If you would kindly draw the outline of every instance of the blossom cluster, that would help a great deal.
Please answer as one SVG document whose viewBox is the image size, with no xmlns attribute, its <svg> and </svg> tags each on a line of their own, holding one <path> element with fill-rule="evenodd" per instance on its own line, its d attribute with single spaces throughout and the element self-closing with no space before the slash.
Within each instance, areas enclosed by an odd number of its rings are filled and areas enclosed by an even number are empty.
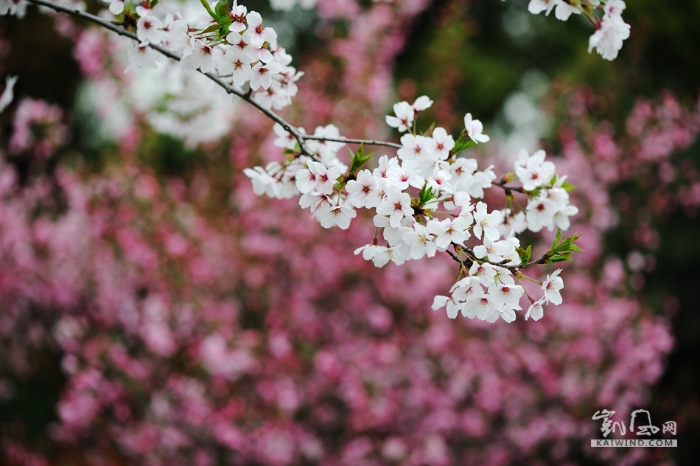
<svg viewBox="0 0 700 466">
<path fill-rule="evenodd" d="M 206 73 L 214 71 L 228 83 L 238 90 L 250 90 L 253 99 L 267 108 L 280 109 L 290 104 L 292 98 L 297 92 L 296 82 L 303 75 L 290 65 L 292 58 L 277 42 L 277 34 L 273 28 L 263 26 L 260 14 L 234 2 L 230 12 L 226 2 L 218 2 L 210 6 L 206 5 L 209 16 L 200 16 L 194 21 L 189 21 L 179 12 L 172 13 L 157 5 L 151 10 L 149 1 L 135 8 L 133 12 L 125 12 L 123 3 L 118 1 L 110 3 L 110 11 L 120 14 L 130 14 L 137 18 L 136 31 L 140 44 L 130 54 L 130 66 L 136 68 L 157 66 L 161 57 L 148 45 L 158 45 L 181 56 L 180 63 L 186 68 Z"/>
<path fill-rule="evenodd" d="M 573 14 L 584 14 L 592 21 L 596 29 L 595 33 L 589 38 L 589 53 L 594 49 L 606 60 L 614 60 L 622 47 L 623 41 L 629 38 L 631 26 L 623 21 L 621 14 L 626 7 L 624 0 L 585 0 L 573 2 L 564 0 L 530 0 L 528 10 L 535 15 L 544 12 L 548 15 L 554 10 L 556 19 L 565 21 Z M 596 12 L 602 10 L 602 17 L 598 18 Z"/>
<path fill-rule="evenodd" d="M 359 169 L 372 157 L 361 150 L 354 156 L 350 167 L 340 161 L 337 155 L 342 143 L 308 141 L 313 145 L 308 154 L 302 152 L 295 139 L 278 126 L 275 130 L 279 136 L 275 143 L 286 150 L 290 157 L 282 163 L 272 162 L 265 168 L 246 169 L 245 173 L 252 180 L 255 193 L 283 199 L 300 194 L 299 206 L 309 209 L 316 220 L 325 228 L 338 227 L 346 230 L 357 215 L 356 209 L 374 209 L 373 223 L 377 231 L 374 242 L 354 251 L 380 268 L 390 262 L 400 265 L 407 261 L 434 257 L 437 252 L 449 252 L 460 265 L 460 279 L 452 288 L 452 297 L 437 296 L 433 308 L 447 306 L 448 317 L 455 318 L 460 308 L 464 316 L 494 322 L 500 317 L 511 323 L 526 289 L 516 282 L 524 276 L 517 269 L 528 265 L 529 258 L 519 254 L 520 241 L 515 235 L 527 230 L 538 232 L 543 228 L 567 230 L 570 225 L 569 217 L 579 211 L 570 202 L 565 186 L 565 177 L 557 177 L 553 163 L 545 160 L 545 153 L 541 150 L 530 156 L 523 150 L 514 165 L 514 177 L 521 181 L 522 187 L 500 185 L 503 190 L 519 189 L 528 196 L 527 208 L 516 212 L 515 207 L 489 211 L 486 202 L 479 201 L 497 178 L 492 166 L 479 171 L 477 161 L 464 155 L 469 147 L 489 140 L 480 121 L 467 114 L 464 118 L 465 129 L 456 141 L 444 128 L 435 127 L 428 137 L 409 130 L 415 125 L 418 114 L 431 106 L 433 101 L 423 95 L 412 104 L 401 102 L 394 105 L 394 114 L 386 117 L 387 124 L 404 133 L 395 157 L 380 156 L 375 169 Z M 558 291 L 564 285 L 557 272 L 541 284 L 546 296 L 536 300 L 526 294 L 532 303 L 526 317 L 541 318 L 543 303 L 562 303 Z M 317 127 L 314 135 L 338 139 L 337 127 Z M 379 229 L 385 243 L 378 242 Z"/>
</svg>

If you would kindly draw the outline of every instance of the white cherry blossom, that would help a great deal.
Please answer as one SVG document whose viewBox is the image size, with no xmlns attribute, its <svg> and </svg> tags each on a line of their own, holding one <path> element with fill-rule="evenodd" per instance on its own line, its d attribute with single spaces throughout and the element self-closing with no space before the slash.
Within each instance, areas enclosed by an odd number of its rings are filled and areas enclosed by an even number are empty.
<svg viewBox="0 0 700 466">
<path fill-rule="evenodd" d="M 432 106 L 433 102 L 430 98 L 424 95 L 425 96 L 422 96 L 418 97 L 411 107 L 416 112 L 424 111 L 425 110 Z"/>
<path fill-rule="evenodd" d="M 268 89 L 272 86 L 274 74 L 279 72 L 283 69 L 279 64 L 272 62 L 265 64 L 260 61 L 252 67 L 252 77 L 250 81 L 250 88 L 257 91 L 259 88 Z"/>
<path fill-rule="evenodd" d="M 408 130 L 413 123 L 415 111 L 413 107 L 406 102 L 400 102 L 393 105 L 395 116 L 386 116 L 385 118 L 386 122 L 390 127 L 397 128 L 399 132 L 404 132 Z"/>
<path fill-rule="evenodd" d="M 444 128 L 437 127 L 433 130 L 431 142 L 429 140 L 429 148 L 436 158 L 440 160 L 446 160 L 449 155 L 450 151 L 454 148 L 455 144 L 454 140 L 451 135 L 448 134 Z"/>
<path fill-rule="evenodd" d="M 192 38 L 189 43 L 184 49 L 182 53 L 181 63 L 193 69 L 199 69 L 205 73 L 210 71 L 214 68 L 213 54 L 212 49 L 203 42 L 197 39 Z"/>
<path fill-rule="evenodd" d="M 483 133 L 483 124 L 478 120 L 472 119 L 471 113 L 467 113 L 464 118 L 464 123 L 467 134 L 474 142 L 479 143 L 484 143 L 489 141 L 490 137 L 484 134 Z"/>
<path fill-rule="evenodd" d="M 217 68 L 220 74 L 225 75 L 232 75 L 232 80 L 235 85 L 241 87 L 247 82 L 251 80 L 253 75 L 250 56 L 237 47 L 230 47 L 226 52 L 218 63 Z"/>
<path fill-rule="evenodd" d="M 401 142 L 402 148 L 397 151 L 398 157 L 402 160 L 407 160 L 415 157 L 418 160 L 427 157 L 431 154 L 430 147 L 430 143 L 426 137 L 422 136 L 415 136 L 411 134 L 402 135 Z"/>
<path fill-rule="evenodd" d="M 336 226 L 344 230 L 348 228 L 352 219 L 356 217 L 356 211 L 350 207 L 343 205 L 334 205 L 327 202 L 318 207 L 317 216 L 322 227 L 329 228 Z"/>
<path fill-rule="evenodd" d="M 490 213 L 487 212 L 487 206 L 483 201 L 476 204 L 476 210 L 473 215 L 475 224 L 473 230 L 476 237 L 481 239 L 482 235 L 496 241 L 500 236 L 497 226 L 502 222 L 502 215 L 500 211 L 495 210 Z"/>
<path fill-rule="evenodd" d="M 434 241 L 434 237 L 430 232 L 426 226 L 417 223 L 411 228 L 404 228 L 402 234 L 402 238 L 406 244 L 410 246 L 410 259 L 419 259 L 426 255 L 430 258 L 435 256 L 438 247 Z"/>
<path fill-rule="evenodd" d="M 379 204 L 376 209 L 378 215 L 383 216 L 389 216 L 390 220 L 390 225 L 395 228 L 399 227 L 403 218 L 412 216 L 413 212 L 411 205 L 411 196 L 407 193 L 401 191 L 397 188 L 393 186 L 388 186 L 387 189 L 386 195 Z"/>
<path fill-rule="evenodd" d="M 543 305 L 545 301 L 544 298 L 531 304 L 526 313 L 525 318 L 527 321 L 530 317 L 536 321 L 540 320 L 543 316 Z"/>
<path fill-rule="evenodd" d="M 432 307 L 433 311 L 446 306 L 447 316 L 451 319 L 455 319 L 458 315 L 461 308 L 461 304 L 453 299 L 445 296 L 435 296 Z"/>
<path fill-rule="evenodd" d="M 157 44 L 163 41 L 166 36 L 165 32 L 162 30 L 163 24 L 158 18 L 149 15 L 149 16 L 141 16 L 137 22 L 137 37 L 142 44 L 146 44 L 150 43 Z"/>
<path fill-rule="evenodd" d="M 378 184 L 376 178 L 372 175 L 370 171 L 365 169 L 359 172 L 356 176 L 356 180 L 350 180 L 346 185 L 346 189 L 348 193 L 347 201 L 356 208 L 361 208 L 366 206 L 372 195 L 376 191 Z"/>
<path fill-rule="evenodd" d="M 554 225 L 554 217 L 558 211 L 556 203 L 542 196 L 530 199 L 527 206 L 527 217 L 528 227 L 531 231 L 538 232 L 544 227 L 552 229 Z"/>
<path fill-rule="evenodd" d="M 444 251 L 451 243 L 462 244 L 471 236 L 467 230 L 470 226 L 469 221 L 461 216 L 454 219 L 447 218 L 441 221 L 434 219 L 430 220 L 427 225 L 429 232 L 436 236 L 436 246 Z"/>
<path fill-rule="evenodd" d="M 545 280 L 542 284 L 542 288 L 544 291 L 544 296 L 547 302 L 550 302 L 557 305 L 562 303 L 562 298 L 560 294 L 560 290 L 564 288 L 563 279 L 559 275 L 562 269 L 559 269 L 547 276 Z"/>
<path fill-rule="evenodd" d="M 277 36 L 276 32 L 271 28 L 262 26 L 262 18 L 260 14 L 254 11 L 251 11 L 246 15 L 247 29 L 250 35 L 250 43 L 258 49 L 262 48 L 265 43 L 269 43 L 276 42 Z"/>
<path fill-rule="evenodd" d="M 336 180 L 342 172 L 339 168 L 335 167 L 327 168 L 324 164 L 310 160 L 307 165 L 309 169 L 301 169 L 296 174 L 296 185 L 300 192 L 304 194 L 308 193 L 319 194 L 331 194 Z"/>
</svg>

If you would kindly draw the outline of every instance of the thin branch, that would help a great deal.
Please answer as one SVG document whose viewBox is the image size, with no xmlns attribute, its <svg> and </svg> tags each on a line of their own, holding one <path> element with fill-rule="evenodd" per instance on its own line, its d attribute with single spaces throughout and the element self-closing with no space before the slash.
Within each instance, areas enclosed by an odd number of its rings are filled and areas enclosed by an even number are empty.
<svg viewBox="0 0 700 466">
<path fill-rule="evenodd" d="M 129 31 L 115 23 L 107 21 L 99 17 L 77 9 L 55 4 L 42 0 L 26 0 L 27 2 L 52 9 L 59 12 L 85 19 L 118 34 L 138 42 L 140 42 L 136 34 Z M 181 58 L 174 53 L 162 47 L 153 44 L 149 44 L 150 47 L 162 54 L 172 59 L 179 61 Z"/>
<path fill-rule="evenodd" d="M 457 248 L 465 252 L 471 257 L 466 260 L 472 262 L 487 263 L 496 267 L 499 267 L 507 269 L 513 272 L 526 268 L 533 265 L 546 264 L 551 257 L 549 253 L 546 253 L 538 259 L 529 262 L 524 264 L 512 265 L 506 265 L 507 260 L 498 263 L 487 260 L 478 259 L 475 255 L 472 249 L 453 242 L 451 244 L 457 251 Z M 452 253 L 448 250 L 445 251 L 455 260 L 461 263 L 463 262 Z"/>
<path fill-rule="evenodd" d="M 448 255 L 452 257 L 452 259 L 460 264 L 460 266 L 463 266 L 463 262 L 451 251 L 447 249 L 445 251 Z"/>
<path fill-rule="evenodd" d="M 370 145 L 390 147 L 399 149 L 403 147 L 403 146 L 397 143 L 388 142 L 384 141 L 368 140 L 337 137 L 316 136 L 312 135 L 303 135 L 302 137 L 306 140 L 317 140 L 347 143 Z"/>
<path fill-rule="evenodd" d="M 335 138 L 320 136 L 307 135 L 275 113 L 252 99 L 251 92 L 242 92 L 223 81 L 222 77 L 210 72 L 205 73 L 198 69 L 196 70 L 201 73 L 225 90 L 228 94 L 233 94 L 252 105 L 275 122 L 281 125 L 283 129 L 291 134 L 298 142 L 302 153 L 317 161 L 318 161 L 305 144 L 306 140 L 317 140 L 383 146 L 395 148 L 401 148 L 401 144 L 380 141 L 344 138 Z M 43 0 L 25 0 L 31 3 L 52 9 L 58 12 L 84 19 L 127 38 L 140 42 L 136 34 L 115 23 L 110 22 L 92 14 L 76 9 L 56 4 Z M 154 50 L 171 59 L 179 62 L 181 58 L 178 54 L 158 45 L 150 43 L 146 45 Z"/>
<path fill-rule="evenodd" d="M 513 186 L 508 186 L 506 185 L 506 181 L 502 179 L 502 180 L 498 181 L 492 185 L 497 186 L 503 189 L 507 193 L 505 194 L 509 194 L 512 192 L 516 192 L 520 193 L 527 194 L 523 187 Z"/>
</svg>

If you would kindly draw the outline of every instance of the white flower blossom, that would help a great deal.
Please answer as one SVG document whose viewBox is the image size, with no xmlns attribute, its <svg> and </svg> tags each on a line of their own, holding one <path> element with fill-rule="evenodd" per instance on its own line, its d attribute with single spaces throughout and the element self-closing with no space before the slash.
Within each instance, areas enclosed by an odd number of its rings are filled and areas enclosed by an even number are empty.
<svg viewBox="0 0 700 466">
<path fill-rule="evenodd" d="M 395 116 L 386 116 L 385 120 L 388 125 L 394 128 L 397 128 L 399 132 L 404 132 L 410 129 L 414 119 L 415 109 L 406 102 L 400 102 L 393 105 Z"/>
<path fill-rule="evenodd" d="M 560 290 L 564 287 L 563 279 L 559 275 L 562 269 L 558 269 L 546 278 L 542 285 L 542 289 L 544 290 L 544 296 L 547 301 L 552 303 L 558 305 L 562 303 L 562 298 L 560 294 Z"/>
<path fill-rule="evenodd" d="M 464 118 L 465 128 L 469 137 L 476 143 L 484 143 L 489 141 L 490 137 L 484 134 L 483 133 L 483 127 L 482 123 L 478 120 L 473 120 L 471 114 L 472 113 L 467 113 Z"/>
</svg>

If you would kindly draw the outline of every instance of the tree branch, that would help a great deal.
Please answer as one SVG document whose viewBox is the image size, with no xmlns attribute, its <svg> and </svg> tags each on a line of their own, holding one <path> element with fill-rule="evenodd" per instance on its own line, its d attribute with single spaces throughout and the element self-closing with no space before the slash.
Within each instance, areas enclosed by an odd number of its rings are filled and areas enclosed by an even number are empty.
<svg viewBox="0 0 700 466">
<path fill-rule="evenodd" d="M 516 265 L 506 265 L 507 260 L 498 263 L 487 260 L 478 259 L 475 255 L 472 249 L 453 242 L 451 244 L 456 251 L 459 250 L 466 252 L 469 258 L 465 259 L 470 262 L 487 263 L 496 267 L 504 268 L 512 272 L 516 272 L 520 269 L 524 269 L 533 265 L 546 264 L 550 257 L 549 251 L 539 258 L 523 264 L 523 263 Z M 462 263 L 462 262 L 455 254 L 448 250 L 445 251 L 456 261 Z"/>
<path fill-rule="evenodd" d="M 210 72 L 205 73 L 198 69 L 196 70 L 201 73 L 225 90 L 228 94 L 234 94 L 256 108 L 273 121 L 279 124 L 296 139 L 299 144 L 302 153 L 317 161 L 304 142 L 310 140 L 330 141 L 344 143 L 351 143 L 401 148 L 401 144 L 381 141 L 345 138 L 341 137 L 330 137 L 307 135 L 278 115 L 252 99 L 251 92 L 243 93 L 222 80 L 220 76 Z M 137 35 L 119 25 L 89 13 L 76 9 L 56 4 L 43 0 L 25 0 L 28 2 L 89 21 L 117 34 L 139 42 Z M 148 43 L 148 47 L 171 59 L 179 62 L 181 58 L 178 54 L 158 45 Z"/>
<path fill-rule="evenodd" d="M 312 135 L 303 135 L 304 140 L 317 140 L 337 142 L 346 143 L 363 144 L 368 145 L 383 146 L 388 147 L 399 149 L 403 147 L 401 144 L 384 141 L 368 140 L 337 137 L 316 136 Z"/>
<path fill-rule="evenodd" d="M 507 187 L 505 179 L 501 179 L 501 180 L 495 183 L 492 185 L 497 186 L 503 189 L 506 193 L 506 194 L 510 194 L 512 192 L 516 192 L 520 193 L 527 194 L 523 187 L 513 186 L 508 186 Z"/>
</svg>

